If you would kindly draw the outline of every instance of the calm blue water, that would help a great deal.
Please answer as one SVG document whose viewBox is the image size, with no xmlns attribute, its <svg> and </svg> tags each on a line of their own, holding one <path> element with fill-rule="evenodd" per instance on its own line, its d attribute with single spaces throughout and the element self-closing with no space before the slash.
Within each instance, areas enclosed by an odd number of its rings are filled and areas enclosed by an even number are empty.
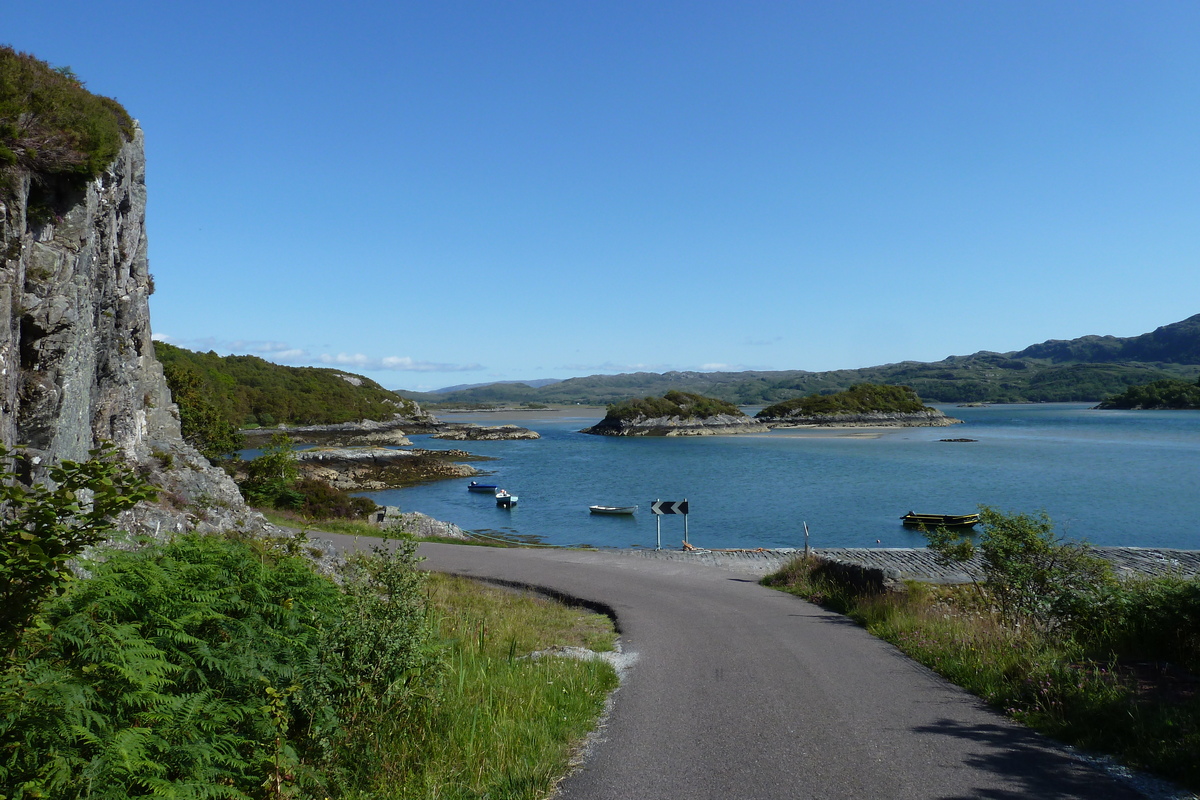
<svg viewBox="0 0 1200 800">
<path fill-rule="evenodd" d="M 497 510 L 491 497 L 466 491 L 467 480 L 445 481 L 407 489 L 369 493 L 377 502 L 419 511 L 471 530 L 532 537 L 551 544 L 654 547 L 657 520 L 648 510 L 653 499 L 690 501 L 689 538 L 699 547 L 803 547 L 802 522 L 807 521 L 814 546 L 920 547 L 925 541 L 898 522 L 904 512 L 970 513 L 983 503 L 1008 511 L 1047 511 L 1065 535 L 1098 544 L 1200 549 L 1200 412 L 1094 411 L 1084 404 L 1049 404 L 942 409 L 967 423 L 940 429 L 903 429 L 873 439 L 830 435 L 831 431 L 777 432 L 756 436 L 673 438 L 618 438 L 583 435 L 577 432 L 600 416 L 532 418 L 501 414 L 445 415 L 449 419 L 494 424 L 513 422 L 540 432 L 542 440 L 457 443 L 412 436 L 415 447 L 466 449 L 498 460 L 474 463 L 493 481 L 521 498 L 515 511 Z M 683 517 L 662 517 L 663 547 L 678 547 L 683 535 Z M 592 516 L 587 509 L 592 504 L 641 506 L 633 518 Z M 976 438 L 974 443 L 942 443 L 939 438 Z"/>
</svg>

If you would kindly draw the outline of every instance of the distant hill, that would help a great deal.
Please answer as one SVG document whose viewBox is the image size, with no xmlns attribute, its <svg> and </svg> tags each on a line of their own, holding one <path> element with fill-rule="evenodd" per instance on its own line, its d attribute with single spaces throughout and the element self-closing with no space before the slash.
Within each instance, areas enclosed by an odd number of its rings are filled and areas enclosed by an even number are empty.
<svg viewBox="0 0 1200 800">
<path fill-rule="evenodd" d="M 1182 321 L 1160 327 L 1154 331 L 1134 337 L 1086 336 L 1071 340 L 1052 340 L 1031 346 L 1015 354 L 1014 358 L 1044 359 L 1059 363 L 1073 362 L 1096 363 L 1137 362 L 1200 365 L 1200 313 Z"/>
<path fill-rule="evenodd" d="M 181 370 L 194 374 L 199 380 L 204 395 L 224 419 L 237 426 L 257 425 L 270 426 L 281 423 L 291 425 L 330 424 L 368 419 L 387 420 L 399 413 L 412 414 L 420 412 L 417 404 L 362 376 L 335 369 L 277 365 L 254 356 L 219 356 L 214 352 L 200 353 L 155 341 L 155 352 L 170 380 Z"/>
<path fill-rule="evenodd" d="M 472 384 L 462 384 L 434 390 L 428 394 L 435 395 L 461 391 L 483 387 L 517 384 L 523 385 L 534 388 L 538 388 L 556 383 L 561 382 L 561 379 L 535 379 L 537 380 L 519 381 L 514 380 Z"/>
<path fill-rule="evenodd" d="M 493 384 L 440 394 L 400 394 L 443 406 L 482 406 L 536 404 L 569 404 L 608 405 L 641 396 L 662 395 L 671 389 L 700 394 L 742 405 L 766 405 L 810 394 L 839 392 L 861 382 L 911 386 L 928 402 L 1021 402 L 1096 401 L 1135 386 L 1166 379 L 1195 379 L 1200 373 L 1200 314 L 1137 337 L 1088 336 L 1066 341 L 1054 340 L 1009 353 L 982 351 L 968 356 L 952 356 L 937 362 L 904 362 L 860 369 L 819 372 L 783 371 L 630 373 L 573 378 L 538 388 L 523 383 Z"/>
</svg>

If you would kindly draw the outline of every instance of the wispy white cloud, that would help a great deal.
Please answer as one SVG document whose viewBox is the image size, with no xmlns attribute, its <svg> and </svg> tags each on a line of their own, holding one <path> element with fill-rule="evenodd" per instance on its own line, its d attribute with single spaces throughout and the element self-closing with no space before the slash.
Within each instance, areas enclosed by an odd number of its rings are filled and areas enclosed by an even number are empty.
<svg viewBox="0 0 1200 800">
<path fill-rule="evenodd" d="M 481 364 L 452 364 L 422 361 L 407 357 L 394 356 L 374 357 L 359 353 L 350 354 L 339 353 L 335 355 L 329 354 L 321 354 L 314 359 L 322 364 L 349 367 L 371 371 L 378 370 L 424 372 L 454 372 L 477 371 L 485 369 Z"/>
<path fill-rule="evenodd" d="M 321 365 L 353 368 L 366 371 L 443 372 L 479 371 L 486 368 L 479 364 L 453 364 L 424 361 L 407 356 L 372 356 L 360 353 L 315 354 L 305 348 L 295 347 L 286 342 L 269 340 L 224 340 L 213 336 L 195 339 L 177 339 L 165 334 L 154 334 L 153 339 L 197 350 L 260 356 L 269 360 L 295 365 Z"/>
<path fill-rule="evenodd" d="M 305 353 L 300 349 L 291 347 L 288 343 L 273 341 L 235 340 L 227 344 L 228 349 L 235 351 L 241 351 L 254 354 L 279 353 Z"/>
<path fill-rule="evenodd" d="M 768 346 L 776 344 L 784 340 L 782 336 L 775 336 L 770 338 L 760 339 L 744 339 L 740 344 L 744 346 Z"/>
<path fill-rule="evenodd" d="M 584 364 L 578 363 L 561 365 L 554 368 L 555 370 L 589 374 L 600 373 L 657 372 L 671 371 L 678 368 L 668 364 L 651 364 L 647 363 L 619 364 L 611 362 L 605 362 L 598 364 Z"/>
</svg>

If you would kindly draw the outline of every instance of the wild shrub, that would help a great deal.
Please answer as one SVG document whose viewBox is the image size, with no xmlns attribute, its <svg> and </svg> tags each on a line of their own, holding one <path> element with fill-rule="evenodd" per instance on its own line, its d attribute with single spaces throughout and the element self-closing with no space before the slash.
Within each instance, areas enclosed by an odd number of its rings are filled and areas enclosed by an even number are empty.
<svg viewBox="0 0 1200 800">
<path fill-rule="evenodd" d="M 246 463 L 247 478 L 238 484 L 248 504 L 272 508 L 298 508 L 305 498 L 294 488 L 299 472 L 291 438 L 282 432 L 273 435 L 259 456 Z"/>
<path fill-rule="evenodd" d="M 353 496 L 316 478 L 300 478 L 293 487 L 302 497 L 298 510 L 304 517 L 315 520 L 344 519 L 361 519 L 378 507 L 374 501 L 367 497 Z"/>
<path fill-rule="evenodd" d="M 980 506 L 982 531 L 976 541 L 961 533 L 941 528 L 925 533 L 931 549 L 945 561 L 966 562 L 978 552 L 981 557 L 988 595 L 1003 618 L 1012 623 L 1028 622 L 1045 631 L 1072 631 L 1099 601 L 1103 591 L 1115 584 L 1111 565 L 1092 554 L 1088 543 L 1067 541 L 1055 534 L 1053 523 L 1046 514 L 1007 514 L 986 506 Z"/>
<path fill-rule="evenodd" d="M 0 446 L 0 652 L 8 652 L 43 600 L 59 591 L 72 576 L 68 562 L 86 548 L 107 539 L 114 533 L 113 517 L 155 494 L 155 489 L 122 463 L 113 445 L 106 445 L 91 451 L 86 462 L 65 461 L 47 470 L 52 484 L 25 485 L 18 478 L 20 453 Z"/>
</svg>

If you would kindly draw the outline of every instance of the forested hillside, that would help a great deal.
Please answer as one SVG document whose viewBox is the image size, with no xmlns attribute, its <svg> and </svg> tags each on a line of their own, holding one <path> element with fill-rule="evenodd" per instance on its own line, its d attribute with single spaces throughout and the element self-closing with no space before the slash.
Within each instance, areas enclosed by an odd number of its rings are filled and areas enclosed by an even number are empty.
<svg viewBox="0 0 1200 800">
<path fill-rule="evenodd" d="M 240 426 L 255 426 L 327 424 L 365 420 L 387 420 L 398 414 L 414 414 L 419 410 L 414 402 L 382 387 L 369 379 L 334 369 L 277 365 L 254 356 L 220 356 L 213 352 L 199 353 L 156 341 L 155 350 L 174 392 L 184 384 L 198 384 L 197 389 L 225 420 Z"/>
</svg>

